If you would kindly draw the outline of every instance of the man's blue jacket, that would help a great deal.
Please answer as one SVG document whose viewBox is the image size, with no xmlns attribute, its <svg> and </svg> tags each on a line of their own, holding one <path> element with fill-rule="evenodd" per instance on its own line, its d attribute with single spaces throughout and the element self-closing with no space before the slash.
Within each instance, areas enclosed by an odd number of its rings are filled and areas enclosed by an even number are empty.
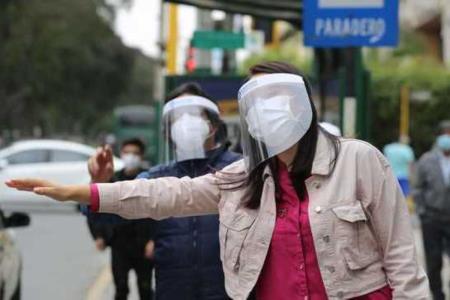
<svg viewBox="0 0 450 300">
<path fill-rule="evenodd" d="M 158 300 L 173 300 L 178 299 L 199 300 L 228 299 L 224 287 L 224 277 L 220 258 L 219 239 L 218 235 L 219 229 L 219 219 L 217 215 L 195 217 L 171 218 L 156 222 L 155 235 L 155 255 L 154 259 L 156 274 L 156 283 L 157 287 L 156 296 Z M 228 151 L 222 147 L 208 153 L 207 158 L 172 163 L 153 167 L 149 171 L 141 173 L 138 177 L 147 179 L 170 176 L 175 177 L 198 177 L 219 170 L 241 158 L 239 154 Z"/>
</svg>

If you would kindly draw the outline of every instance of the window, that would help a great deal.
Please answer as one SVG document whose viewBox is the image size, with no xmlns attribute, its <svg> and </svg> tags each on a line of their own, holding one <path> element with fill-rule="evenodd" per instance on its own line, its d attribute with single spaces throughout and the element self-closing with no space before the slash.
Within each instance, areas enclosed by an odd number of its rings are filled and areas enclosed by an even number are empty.
<svg viewBox="0 0 450 300">
<path fill-rule="evenodd" d="M 42 163 L 48 161 L 48 151 L 46 150 L 27 150 L 10 155 L 7 159 L 9 164 L 13 165 L 20 164 Z"/>
<path fill-rule="evenodd" d="M 52 150 L 50 156 L 50 161 L 53 162 L 83 162 L 88 160 L 90 156 L 80 153 L 71 151 L 63 150 Z"/>
</svg>

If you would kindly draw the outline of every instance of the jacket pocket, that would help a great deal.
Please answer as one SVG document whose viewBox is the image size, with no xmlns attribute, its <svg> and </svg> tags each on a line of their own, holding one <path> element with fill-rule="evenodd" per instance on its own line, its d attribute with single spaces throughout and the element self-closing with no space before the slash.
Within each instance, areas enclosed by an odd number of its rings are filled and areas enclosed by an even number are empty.
<svg viewBox="0 0 450 300">
<path fill-rule="evenodd" d="M 225 216 L 221 216 L 220 221 L 220 233 L 219 231 L 221 247 L 221 259 L 225 267 L 234 271 L 238 271 L 240 264 L 240 255 L 246 238 L 250 228 L 255 221 L 256 215 L 244 213 L 245 212 L 238 212 L 231 215 Z"/>
<path fill-rule="evenodd" d="M 356 201 L 351 203 L 331 208 L 336 217 L 336 222 L 334 228 L 335 232 L 334 233 L 339 240 L 340 245 L 339 247 L 348 269 L 354 271 L 363 269 L 380 259 L 379 248 L 369 226 L 370 221 L 363 209 L 360 201 Z"/>
<path fill-rule="evenodd" d="M 236 231 L 242 231 L 249 228 L 253 223 L 255 221 L 256 215 L 257 214 L 251 214 L 245 211 L 236 211 L 233 213 L 229 214 L 220 216 L 220 223 L 226 227 L 227 228 Z"/>
<path fill-rule="evenodd" d="M 339 219 L 348 222 L 353 223 L 361 221 L 366 222 L 367 218 L 362 207 L 360 202 L 356 202 L 353 204 L 339 206 L 332 208 L 332 210 L 337 217 Z"/>
<path fill-rule="evenodd" d="M 343 248 L 343 256 L 346 264 L 349 270 L 355 271 L 362 270 L 379 260 L 379 256 L 377 255 L 361 255 L 361 253 L 357 253 L 354 249 L 345 248 L 344 250 Z"/>
</svg>

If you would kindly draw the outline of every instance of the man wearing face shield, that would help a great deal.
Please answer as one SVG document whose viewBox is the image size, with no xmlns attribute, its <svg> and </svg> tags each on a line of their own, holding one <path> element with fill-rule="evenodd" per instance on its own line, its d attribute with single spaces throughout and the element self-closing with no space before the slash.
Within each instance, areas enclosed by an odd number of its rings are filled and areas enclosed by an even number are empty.
<svg viewBox="0 0 450 300">
<path fill-rule="evenodd" d="M 156 282 L 156 300 L 175 300 L 179 299 L 194 300 L 213 300 L 228 299 L 224 287 L 224 277 L 220 260 L 218 231 L 219 227 L 218 215 L 179 218 L 171 218 L 157 222 L 155 237 L 155 251 L 154 255 Z M 175 90 L 168 98 L 163 110 L 164 136 L 165 140 L 164 157 L 166 164 L 154 167 L 147 172 L 141 174 L 138 178 L 179 177 L 196 177 L 216 171 L 239 159 L 239 155 L 227 150 L 225 125 L 220 118 L 217 105 L 204 94 L 197 84 L 188 83 Z"/>
</svg>

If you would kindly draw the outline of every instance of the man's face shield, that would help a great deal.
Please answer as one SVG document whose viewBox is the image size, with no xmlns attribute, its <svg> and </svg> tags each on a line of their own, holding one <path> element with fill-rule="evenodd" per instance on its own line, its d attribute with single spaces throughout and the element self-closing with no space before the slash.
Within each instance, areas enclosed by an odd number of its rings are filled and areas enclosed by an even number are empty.
<svg viewBox="0 0 450 300">
<path fill-rule="evenodd" d="M 216 104 L 206 98 L 197 96 L 182 96 L 168 102 L 163 109 L 164 150 L 164 161 L 167 163 L 171 161 L 176 161 L 178 162 L 195 159 L 202 159 L 207 157 L 207 151 L 212 147 L 216 146 L 217 137 L 215 136 L 217 131 L 208 116 L 219 116 L 219 110 Z"/>
</svg>

